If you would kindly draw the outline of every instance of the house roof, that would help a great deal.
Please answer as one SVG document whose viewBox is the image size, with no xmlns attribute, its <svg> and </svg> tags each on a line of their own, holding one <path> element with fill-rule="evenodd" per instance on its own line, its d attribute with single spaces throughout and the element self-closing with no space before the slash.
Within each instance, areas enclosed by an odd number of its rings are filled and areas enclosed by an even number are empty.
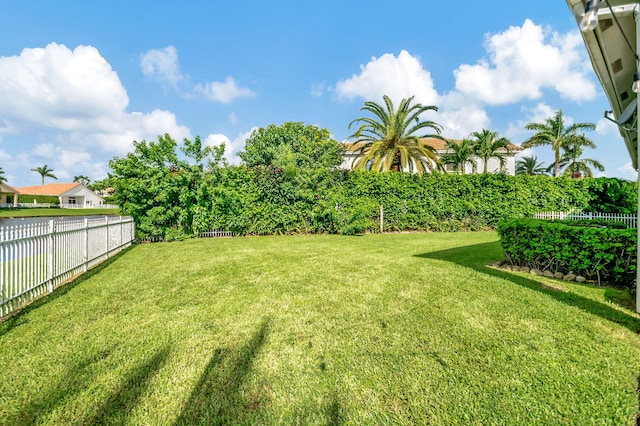
<svg viewBox="0 0 640 426">
<path fill-rule="evenodd" d="M 609 0 L 601 4 L 598 12 L 599 24 L 593 31 L 580 32 L 594 70 L 608 99 L 620 133 L 625 143 L 634 167 L 637 168 L 638 136 L 637 125 L 634 125 L 637 120 L 637 95 L 632 92 L 632 85 L 637 71 L 636 48 L 632 48 L 627 44 L 630 39 L 632 46 L 636 46 L 637 32 L 636 19 L 638 2 L 629 0 Z M 586 0 L 565 0 L 577 23 L 581 21 L 585 10 Z"/>
<path fill-rule="evenodd" d="M 1 183 L 0 184 L 0 193 L 9 193 L 18 194 L 19 192 L 17 189 L 5 184 Z"/>
<path fill-rule="evenodd" d="M 36 195 L 59 196 L 76 187 L 82 184 L 78 183 L 50 183 L 43 185 L 22 187 L 17 189 L 20 194 Z"/>
<path fill-rule="evenodd" d="M 461 140 L 451 139 L 444 139 L 446 140 L 435 138 L 422 138 L 422 143 L 433 148 L 439 152 L 444 152 L 448 151 L 447 146 L 447 140 L 458 144 L 462 142 Z M 346 150 L 352 152 L 357 150 L 364 144 L 360 143 L 345 143 Z M 512 144 L 509 144 L 510 151 L 514 152 L 518 152 L 524 149 L 520 146 Z M 503 151 L 505 149 L 500 149 Z"/>
</svg>

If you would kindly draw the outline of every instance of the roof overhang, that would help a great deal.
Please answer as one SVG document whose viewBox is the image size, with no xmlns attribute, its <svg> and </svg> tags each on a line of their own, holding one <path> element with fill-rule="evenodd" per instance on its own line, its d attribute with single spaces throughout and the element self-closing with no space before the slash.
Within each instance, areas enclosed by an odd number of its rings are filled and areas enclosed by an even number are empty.
<svg viewBox="0 0 640 426">
<path fill-rule="evenodd" d="M 636 18 L 640 10 L 640 6 L 637 1 L 621 0 L 602 0 L 598 14 L 599 24 L 593 31 L 581 32 L 586 47 L 593 67 L 609 101 L 614 120 L 625 143 L 635 169 L 638 168 L 637 160 L 638 156 L 637 107 L 637 95 L 632 90 L 634 74 L 638 69 L 635 52 L 637 52 L 637 31 Z M 575 17 L 577 24 L 581 21 L 584 14 L 586 0 L 566 0 L 567 4 Z"/>
</svg>

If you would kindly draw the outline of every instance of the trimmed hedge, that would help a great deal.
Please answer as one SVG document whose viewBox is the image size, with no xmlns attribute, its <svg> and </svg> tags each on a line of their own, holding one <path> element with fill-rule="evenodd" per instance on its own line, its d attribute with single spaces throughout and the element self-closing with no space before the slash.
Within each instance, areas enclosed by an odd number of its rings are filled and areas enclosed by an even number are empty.
<svg viewBox="0 0 640 426">
<path fill-rule="evenodd" d="M 525 266 L 536 269 L 566 272 L 571 271 L 588 279 L 621 287 L 630 288 L 634 286 L 637 246 L 637 229 L 621 229 L 614 227 L 600 227 L 578 226 L 574 223 L 553 222 L 531 219 L 517 219 L 499 222 L 497 229 L 508 262 L 514 265 Z"/>
<path fill-rule="evenodd" d="M 56 196 L 42 195 L 38 195 L 20 194 L 18 200 L 23 203 L 33 203 L 34 199 L 38 204 L 50 204 L 59 205 L 59 198 Z"/>
<path fill-rule="evenodd" d="M 493 229 L 500 219 L 529 216 L 540 211 L 563 211 L 586 208 L 590 197 L 582 180 L 541 176 L 510 176 L 497 174 L 465 175 L 426 174 L 422 176 L 400 173 L 378 173 L 365 171 L 287 170 L 271 167 L 246 168 L 242 167 L 230 167 L 221 170 L 209 192 L 213 194 L 210 210 L 201 214 L 212 214 L 206 219 L 214 228 L 225 229 L 244 234 L 343 233 L 378 232 L 380 204 L 384 206 L 384 231 L 420 230 L 449 231 Z"/>
</svg>

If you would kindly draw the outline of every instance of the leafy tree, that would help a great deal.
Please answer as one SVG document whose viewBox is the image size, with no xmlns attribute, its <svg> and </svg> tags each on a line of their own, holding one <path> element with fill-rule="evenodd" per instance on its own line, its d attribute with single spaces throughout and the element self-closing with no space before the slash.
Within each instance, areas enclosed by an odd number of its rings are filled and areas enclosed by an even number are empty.
<svg viewBox="0 0 640 426">
<path fill-rule="evenodd" d="M 483 160 L 483 173 L 488 173 L 488 163 L 490 158 L 497 158 L 499 161 L 501 170 L 504 169 L 506 162 L 505 154 L 510 153 L 510 141 L 506 138 L 502 137 L 498 137 L 498 132 L 493 132 L 487 129 L 484 129 L 480 132 L 476 132 L 472 133 L 472 142 L 474 150 L 476 156 Z"/>
<path fill-rule="evenodd" d="M 0 168 L 0 184 L 6 183 L 7 181 L 6 177 L 4 175 L 5 173 L 1 166 Z"/>
<path fill-rule="evenodd" d="M 183 141 L 183 145 L 180 149 L 188 159 L 193 159 L 197 168 L 203 171 L 206 169 L 214 169 L 222 165 L 223 167 L 228 165 L 228 161 L 224 157 L 225 144 L 223 143 L 218 146 L 203 146 L 200 136 L 196 136 L 193 141 L 185 138 Z"/>
<path fill-rule="evenodd" d="M 592 168 L 600 171 L 604 171 L 604 167 L 598 160 L 587 158 L 582 158 L 583 150 L 581 146 L 576 145 L 574 146 L 564 147 L 564 154 L 561 160 L 561 167 L 566 167 L 563 172 L 571 178 L 588 177 L 592 177 L 593 173 Z"/>
<path fill-rule="evenodd" d="M 415 171 L 420 175 L 427 171 L 442 170 L 442 165 L 433 148 L 422 143 L 421 138 L 432 137 L 441 139 L 440 134 L 443 127 L 432 121 L 421 121 L 420 116 L 424 113 L 430 111 L 437 111 L 437 106 L 424 106 L 419 103 L 412 104 L 414 97 L 403 99 L 396 111 L 390 98 L 384 95 L 384 106 L 368 100 L 361 109 L 372 113 L 374 117 L 357 118 L 349 124 L 349 129 L 354 124 L 360 124 L 356 131 L 349 137 L 355 139 L 351 146 L 355 151 L 356 159 L 352 168 L 362 170 L 369 168 L 376 171 L 403 170 Z M 436 134 L 418 134 L 427 129 L 432 130 Z"/>
<path fill-rule="evenodd" d="M 638 209 L 638 189 L 637 182 L 614 178 L 608 178 L 601 177 L 597 178 L 586 178 L 580 182 L 587 185 L 588 193 L 590 199 L 588 205 L 584 210 L 590 212 L 619 213 L 624 214 L 637 213 Z"/>
<path fill-rule="evenodd" d="M 272 165 L 283 168 L 293 167 L 298 168 L 330 168 L 340 165 L 342 161 L 342 149 L 340 144 L 332 138 L 328 130 L 298 122 L 287 122 L 278 126 L 272 124 L 267 127 L 254 130 L 246 142 L 244 151 L 240 152 L 239 156 L 248 167 L 265 166 Z"/>
<path fill-rule="evenodd" d="M 57 178 L 53 173 L 53 169 L 47 168 L 49 167 L 45 164 L 44 166 L 38 167 L 30 170 L 34 171 L 40 174 L 42 179 L 42 185 L 44 185 L 45 179 L 47 177 L 57 180 Z"/>
<path fill-rule="evenodd" d="M 546 173 L 548 169 L 544 166 L 544 162 L 539 162 L 535 155 L 520 158 L 516 163 L 516 169 L 515 171 L 517 175 L 542 175 Z"/>
<path fill-rule="evenodd" d="M 595 124 L 587 122 L 581 123 L 575 123 L 569 126 L 565 126 L 562 109 L 558 109 L 554 117 L 547 118 L 544 123 L 530 123 L 525 126 L 526 129 L 537 132 L 530 139 L 521 144 L 525 148 L 548 145 L 552 148 L 554 155 L 553 176 L 560 176 L 562 156 L 561 152 L 563 148 L 574 146 L 587 147 L 594 148 L 595 144 L 583 135 L 578 134 L 579 131 L 590 130 L 595 130 Z"/>
<path fill-rule="evenodd" d="M 100 180 L 96 180 L 90 183 L 88 186 L 91 190 L 96 191 L 103 191 L 113 186 L 112 183 L 108 177 L 107 178 Z"/>
<path fill-rule="evenodd" d="M 472 140 L 464 139 L 459 143 L 449 140 L 446 141 L 446 148 L 451 151 L 441 156 L 442 164 L 451 164 L 463 174 L 465 174 L 465 168 L 467 164 L 471 164 L 473 172 L 475 172 L 477 168 L 477 164 L 474 158 L 475 154 Z"/>
<path fill-rule="evenodd" d="M 90 180 L 87 176 L 83 175 L 77 175 L 79 176 L 74 176 L 73 182 L 81 183 L 82 184 L 86 186 L 89 186 L 90 182 Z"/>
</svg>

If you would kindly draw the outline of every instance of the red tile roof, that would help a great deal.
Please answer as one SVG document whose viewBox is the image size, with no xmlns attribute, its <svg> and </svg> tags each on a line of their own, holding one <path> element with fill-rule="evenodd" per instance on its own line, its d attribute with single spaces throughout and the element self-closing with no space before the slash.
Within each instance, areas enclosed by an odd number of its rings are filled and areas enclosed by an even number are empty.
<svg viewBox="0 0 640 426">
<path fill-rule="evenodd" d="M 49 184 L 17 188 L 20 194 L 33 195 L 59 196 L 64 193 L 80 185 L 80 183 L 51 183 Z"/>
</svg>

